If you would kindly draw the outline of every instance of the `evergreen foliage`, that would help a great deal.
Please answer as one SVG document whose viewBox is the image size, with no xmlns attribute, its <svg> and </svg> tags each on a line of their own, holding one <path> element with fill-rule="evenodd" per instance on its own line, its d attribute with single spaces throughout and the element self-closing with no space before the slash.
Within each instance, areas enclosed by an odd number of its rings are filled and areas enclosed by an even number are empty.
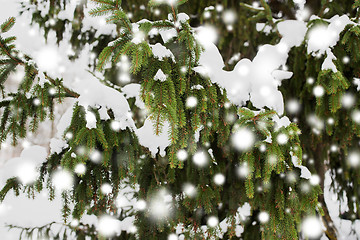
<svg viewBox="0 0 360 240">
<path fill-rule="evenodd" d="M 306 42 L 290 51 L 287 66 L 295 75 L 280 87 L 286 101 L 298 96 L 304 109 L 302 114 L 293 114 L 298 123 L 279 128 L 275 123 L 277 113 L 269 109 L 257 111 L 249 101 L 242 108 L 230 103 L 224 90 L 207 78 L 193 71 L 204 49 L 196 38 L 191 23 L 213 23 L 225 32 L 218 44 L 229 70 L 234 64 L 230 60 L 236 51 L 247 57 L 254 57 L 257 46 L 266 43 L 277 43 L 281 36 L 276 29 L 278 12 L 284 11 L 286 18 L 294 18 L 293 1 L 288 1 L 289 10 L 283 10 L 284 5 L 277 6 L 262 0 L 260 9 L 253 7 L 250 0 L 240 4 L 235 1 L 224 1 L 224 7 L 233 7 L 239 11 L 238 20 L 241 24 L 229 32 L 217 22 L 215 14 L 206 20 L 202 11 L 188 21 L 179 11 L 192 12 L 192 1 L 178 0 L 172 4 L 156 1 L 138 1 L 150 8 L 159 8 L 167 12 L 156 17 L 147 9 L 143 15 L 155 20 L 135 22 L 127 13 L 132 1 L 110 0 L 91 0 L 98 5 L 89 12 L 94 16 L 107 16 L 107 23 L 117 25 L 118 35 L 87 39 L 86 34 L 94 36 L 94 32 L 81 32 L 82 7 L 85 3 L 78 5 L 74 14 L 80 21 L 72 23 L 73 33 L 71 43 L 80 49 L 86 41 L 99 42 L 93 50 L 97 53 L 96 70 L 104 73 L 105 79 L 101 83 L 116 90 L 122 91 L 110 74 L 123 59 L 129 59 L 131 63 L 130 71 L 134 82 L 141 85 L 140 96 L 145 105 L 156 135 L 163 133 L 168 122 L 170 146 L 166 150 L 166 156 L 154 155 L 144 147 L 131 127 L 114 131 L 112 124 L 115 119 L 114 109 L 106 109 L 110 119 L 104 120 L 101 116 L 101 109 L 94 106 L 87 108 L 77 102 L 73 107 L 71 122 L 63 135 L 67 145 L 61 152 L 52 154 L 41 167 L 39 179 L 32 185 L 23 185 L 15 178 L 9 179 L 0 192 L 0 201 L 12 189 L 17 195 L 24 193 L 32 197 L 46 188 L 50 193 L 50 201 L 56 196 L 52 178 L 59 167 L 72 173 L 78 163 L 86 164 L 86 173 L 75 176 L 73 189 L 62 192 L 64 226 L 81 240 L 87 236 L 93 239 L 103 238 L 93 226 L 71 226 L 68 219 L 80 219 L 85 215 L 114 214 L 120 221 L 135 215 L 136 235 L 124 231 L 116 239 L 165 239 L 181 225 L 186 239 L 219 238 L 220 226 L 203 228 L 211 215 L 228 224 L 223 239 L 239 239 L 235 231 L 240 225 L 245 229 L 241 239 L 300 239 L 301 221 L 305 216 L 323 215 L 329 239 L 336 239 L 336 233 L 332 226 L 323 196 L 325 171 L 330 170 L 338 196 L 346 196 L 349 211 L 342 217 L 354 220 L 359 218 L 359 169 L 350 166 L 346 160 L 350 151 L 358 145 L 360 134 L 359 122 L 353 117 L 360 105 L 358 98 L 352 108 L 344 108 L 341 97 L 349 93 L 357 95 L 357 87 L 351 78 L 360 76 L 359 26 L 351 23 L 341 33 L 339 42 L 331 49 L 336 58 L 334 62 L 337 72 L 321 68 L 326 56 L 316 57 L 306 53 Z M 0 87 L 2 94 L 0 105 L 2 112 L 0 126 L 0 143 L 10 138 L 14 145 L 30 131 L 35 132 L 40 122 L 53 118 L 54 104 L 61 104 L 65 98 L 78 99 L 81 95 L 64 86 L 62 79 L 55 79 L 40 71 L 30 56 L 25 55 L 14 48 L 15 37 L 3 37 L 15 23 L 15 18 L 10 18 L 0 26 Z M 133 209 L 118 209 L 115 202 L 125 185 L 134 189 L 136 199 L 145 199 L 149 204 L 155 195 L 167 188 L 172 196 L 172 214 L 163 221 L 154 221 L 150 212 Z M 341 5 L 336 1 L 326 1 L 314 7 L 324 19 L 339 13 L 350 13 L 353 20 L 358 20 L 360 1 L 345 1 Z M 232 143 L 234 133 L 243 128 L 252 130 L 256 137 L 254 147 L 245 151 L 236 150 Z M 46 36 L 52 28 L 42 23 L 56 16 L 59 9 L 66 8 L 66 1 L 51 1 L 49 13 L 44 20 L 39 12 L 34 13 L 33 20 L 44 26 Z M 6 93 L 4 84 L 10 74 L 19 67 L 24 68 L 25 74 L 16 93 Z M 320 176 L 321 185 L 310 185 L 297 167 L 303 163 Z M 35 229 L 23 229 L 22 235 L 31 236 L 42 233 L 55 239 L 65 239 L 65 236 L 49 236 L 52 223 Z M 151 45 L 159 42 L 172 52 L 174 56 L 159 57 L 154 54 Z M 191 160 L 199 152 L 210 160 L 208 166 L 199 169 Z M 155 30 L 159 32 L 173 30 L 178 34 L 164 42 L 151 32 Z M 268 35 L 255 31 L 253 24 L 262 21 L 273 28 Z M 313 77 L 316 86 L 323 86 L 325 94 L 319 97 L 313 96 L 313 86 L 307 81 Z M 186 195 L 183 188 L 186 182 L 193 183 L 198 194 L 193 197 Z M 325 132 L 308 123 L 308 117 L 313 114 L 325 127 Z M 241 206 L 251 205 L 250 218 L 240 221 Z M 59 42 L 63 39 L 60 32 L 70 23 L 57 21 L 55 25 Z M 262 211 L 269 214 L 270 221 L 252 225 Z M 213 178 L 218 172 L 227 177 L 224 185 L 215 185 Z M 90 111 L 96 117 L 96 127 L 87 127 L 87 115 Z M 186 162 L 179 159 L 176 153 L 185 149 L 189 155 Z M 327 22 L 321 18 L 309 22 L 308 29 Z M 105 183 L 110 183 L 113 191 L 105 195 L 100 188 Z M 208 1 L 197 1 L 195 9 L 203 9 L 209 5 Z M 90 157 L 95 153 L 101 155 L 101 164 L 94 163 Z M 187 107 L 189 97 L 197 97 L 197 106 Z M 281 133 L 288 137 L 285 144 L 275 141 Z M 129 104 L 133 112 L 140 111 L 131 98 Z M 238 176 L 235 169 L 248 171 L 245 177 Z M 346 56 L 350 57 L 350 63 L 340 61 Z M 338 147 L 337 151 L 330 151 L 334 143 Z M 144 120 L 135 123 L 141 126 Z M 41 4 L 32 0 L 31 4 Z"/>
</svg>

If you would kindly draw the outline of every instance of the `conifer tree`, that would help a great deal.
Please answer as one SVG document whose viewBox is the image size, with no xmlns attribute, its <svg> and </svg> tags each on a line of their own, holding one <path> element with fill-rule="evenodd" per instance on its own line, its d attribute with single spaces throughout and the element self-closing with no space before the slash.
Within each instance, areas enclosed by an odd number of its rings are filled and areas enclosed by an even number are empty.
<svg viewBox="0 0 360 240">
<path fill-rule="evenodd" d="M 75 8 L 72 29 L 71 43 L 76 52 L 72 58 L 77 58 L 85 44 L 91 42 L 97 55 L 93 70 L 79 87 L 72 89 L 63 79 L 44 72 L 31 57 L 16 50 L 15 37 L 6 37 L 16 20 L 12 16 L 1 25 L 0 51 L 1 129 L 0 142 L 10 140 L 14 145 L 30 131 L 35 133 L 41 121 L 54 118 L 54 104 L 62 104 L 67 97 L 75 100 L 61 138 L 41 166 L 38 178 L 30 183 L 17 176 L 10 178 L 0 192 L 0 200 L 4 200 L 9 191 L 30 196 L 48 190 L 51 201 L 60 190 L 63 201 L 64 230 L 60 239 L 71 231 L 77 238 L 152 239 L 297 239 L 313 236 L 304 229 L 304 220 L 321 216 L 329 239 L 340 237 L 333 225 L 324 198 L 325 173 L 328 169 L 339 197 L 345 195 L 349 210 L 340 217 L 354 220 L 358 219 L 359 193 L 358 189 L 360 157 L 356 150 L 359 140 L 359 115 L 357 95 L 359 68 L 358 35 L 358 1 L 327 1 L 302 5 L 300 1 L 260 1 L 259 5 L 252 1 L 224 1 L 223 5 L 215 6 L 215 2 L 178 0 L 123 1 L 119 0 L 91 0 L 96 6 L 88 12 L 94 17 L 106 16 L 107 23 L 116 26 L 116 35 L 96 35 L 96 30 L 92 29 L 82 32 L 86 1 L 81 1 Z M 45 29 L 45 35 L 55 29 L 59 43 L 63 39 L 62 34 L 69 23 L 60 19 L 49 25 L 44 23 L 56 18 L 61 9 L 67 9 L 68 1 L 43 1 L 50 6 L 45 16 L 39 11 L 33 12 L 33 21 Z M 7 92 L 4 86 L 9 74 L 21 66 L 26 74 L 15 93 Z M 211 41 L 211 28 L 203 27 L 204 23 L 213 23 L 222 33 L 217 48 Z M 239 24 L 224 19 L 225 25 L 217 20 L 220 15 L 225 19 L 222 8 L 233 8 Z M 84 215 L 94 215 L 100 218 L 97 227 L 81 222 Z M 318 15 L 303 23 L 301 14 L 306 7 Z M 36 229 L 38 234 L 49 235 L 52 223 Z M 128 11 L 145 6 L 144 12 L 130 16 Z M 119 71 L 131 80 L 120 82 L 115 79 Z M 130 206 L 118 203 L 125 196 L 130 196 Z M 42 5 L 41 1 L 23 3 L 24 11 L 29 11 L 27 4 Z M 23 232 L 29 236 L 35 233 L 34 229 L 24 227 Z M 324 35 L 328 42 L 318 43 Z M 302 112 L 296 110 L 301 104 Z"/>
</svg>

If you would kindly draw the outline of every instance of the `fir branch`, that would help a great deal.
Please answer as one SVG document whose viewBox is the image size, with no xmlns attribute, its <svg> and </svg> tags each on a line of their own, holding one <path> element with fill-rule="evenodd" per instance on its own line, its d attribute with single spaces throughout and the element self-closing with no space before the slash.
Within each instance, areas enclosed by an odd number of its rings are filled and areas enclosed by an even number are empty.
<svg viewBox="0 0 360 240">
<path fill-rule="evenodd" d="M 0 204 L 3 201 L 6 195 L 11 189 L 15 189 L 19 187 L 19 184 L 16 178 L 11 178 L 7 180 L 5 186 L 1 189 L 0 194 Z"/>
<path fill-rule="evenodd" d="M 324 4 L 322 0 L 321 3 L 322 1 L 322 6 L 318 14 L 318 15 L 320 18 L 323 17 L 324 14 L 328 4 L 329 4 L 330 0 L 323 0 L 325 1 Z"/>
<path fill-rule="evenodd" d="M 5 21 L 0 27 L 2 33 L 6 33 L 7 32 L 12 28 L 15 23 L 15 18 L 13 17 L 11 17 Z"/>
<path fill-rule="evenodd" d="M 60 88 L 64 89 L 64 90 L 68 95 L 66 96 L 72 96 L 70 97 L 77 98 L 81 96 L 77 93 L 62 85 L 61 83 L 60 87 L 59 84 L 52 78 L 47 75 L 47 73 L 44 73 L 46 79 L 47 79 L 55 86 L 59 86 Z"/>
</svg>

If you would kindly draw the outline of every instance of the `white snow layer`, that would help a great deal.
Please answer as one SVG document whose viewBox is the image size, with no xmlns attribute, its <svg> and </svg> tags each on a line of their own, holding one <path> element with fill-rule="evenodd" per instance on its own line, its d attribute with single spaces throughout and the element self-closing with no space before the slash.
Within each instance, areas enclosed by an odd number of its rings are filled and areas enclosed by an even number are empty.
<svg viewBox="0 0 360 240">
<path fill-rule="evenodd" d="M 58 223 L 62 223 L 62 211 L 61 213 L 62 205 L 61 196 L 57 195 L 53 201 L 49 201 L 49 197 L 48 193 L 44 191 L 40 194 L 37 195 L 35 199 L 28 198 L 25 193 L 17 196 L 11 190 L 1 204 L 0 202 L 0 235 L 2 240 L 11 240 L 18 239 L 21 231 L 20 229 L 14 229 L 10 231 L 4 224 L 10 224 L 23 227 L 36 227 L 48 224 L 54 221 Z M 59 231 L 61 226 L 55 223 L 51 229 L 55 231 Z M 69 239 L 73 239 L 77 236 L 71 235 Z"/>
<path fill-rule="evenodd" d="M 64 148 L 68 147 L 68 144 L 64 140 L 57 138 L 52 138 L 50 141 L 50 153 L 52 154 L 56 153 L 57 154 L 61 153 L 61 152 Z"/>
<path fill-rule="evenodd" d="M 94 8 L 98 6 L 97 5 L 96 3 L 90 1 L 85 5 L 84 10 L 84 15 L 85 15 L 82 22 L 83 26 L 82 25 L 82 30 L 85 31 L 92 29 L 96 29 L 95 36 L 96 37 L 101 36 L 99 35 L 103 34 L 107 35 L 116 34 L 116 26 L 113 24 L 107 24 L 106 21 L 106 16 L 95 17 L 91 16 L 90 17 L 89 11 Z M 61 19 L 67 19 L 71 21 L 73 21 L 74 17 L 74 13 L 77 6 L 80 2 L 75 0 L 76 1 L 70 1 L 64 10 L 59 12 L 58 18 Z"/>
<path fill-rule="evenodd" d="M 177 32 L 176 29 L 172 28 L 168 29 L 160 29 L 158 32 L 160 35 L 164 43 L 168 42 L 172 38 L 177 36 Z M 185 22 L 189 20 L 190 18 L 187 14 L 183 13 L 179 13 L 177 16 L 177 21 L 175 22 L 174 23 L 173 18 L 172 14 L 169 14 L 167 19 L 175 24 L 175 26 L 180 26 L 182 22 Z"/>
<path fill-rule="evenodd" d="M 299 164 L 299 160 L 296 156 L 295 157 L 291 151 L 290 153 L 293 165 L 295 166 L 293 167 L 299 168 L 301 170 L 301 174 L 300 177 L 306 179 L 310 179 L 312 175 L 311 174 L 311 173 L 307 167 L 305 166 L 301 166 L 303 165 Z"/>
<path fill-rule="evenodd" d="M 140 95 L 141 86 L 140 84 L 130 83 L 132 84 L 128 84 L 122 88 L 122 91 L 123 93 L 127 99 L 131 98 L 135 98 L 135 104 L 138 108 L 143 109 L 145 109 L 145 106 L 143 101 L 141 100 Z"/>
<path fill-rule="evenodd" d="M 57 128 L 57 132 L 55 137 L 50 140 L 50 153 L 52 154 L 56 153 L 59 154 L 64 148 L 68 147 L 68 146 L 67 142 L 63 139 L 63 135 L 65 131 L 70 125 L 72 117 L 73 111 L 73 104 L 74 100 L 72 99 L 70 103 L 70 106 L 61 117 L 56 127 Z"/>
<path fill-rule="evenodd" d="M 260 48 L 253 61 L 245 58 L 240 60 L 236 65 L 233 71 L 223 71 L 224 63 L 219 51 L 214 44 L 206 44 L 204 53 L 200 57 L 199 66 L 194 68 L 195 71 L 210 78 L 212 82 L 227 90 L 229 100 L 236 105 L 241 106 L 250 99 L 254 106 L 260 109 L 268 107 L 277 111 L 280 115 L 283 114 L 284 108 L 283 98 L 281 93 L 278 89 L 281 83 L 281 80 L 288 79 L 292 76 L 292 73 L 278 69 L 286 64 L 289 50 L 293 47 L 301 44 L 305 36 L 307 30 L 306 25 L 303 21 L 288 20 L 279 23 L 278 26 L 279 33 L 283 36 L 280 42 L 276 45 L 265 45 Z"/>
<path fill-rule="evenodd" d="M 170 57 L 175 63 L 175 58 L 172 52 L 160 43 L 156 43 L 155 45 L 151 45 L 150 43 L 150 46 L 155 57 L 156 57 L 160 60 L 162 60 L 167 57 Z"/>
<path fill-rule="evenodd" d="M 0 186 L 4 186 L 7 179 L 14 177 L 18 178 L 21 183 L 26 184 L 30 184 L 34 182 L 37 178 L 39 173 L 38 174 L 38 169 L 43 162 L 45 161 L 48 154 L 45 148 L 40 146 L 35 145 L 24 149 L 21 153 L 19 157 L 8 160 L 0 169 Z"/>
<path fill-rule="evenodd" d="M 177 36 L 177 31 L 175 29 L 171 28 L 172 29 L 160 30 L 159 33 L 164 43 L 168 42 L 172 38 Z"/>
<path fill-rule="evenodd" d="M 336 58 L 331 50 L 338 42 L 340 37 L 340 33 L 344 30 L 345 26 L 349 24 L 356 24 L 350 20 L 348 16 L 344 15 L 340 16 L 336 15 L 328 20 L 329 25 L 318 25 L 309 30 L 308 43 L 307 50 L 308 54 L 312 53 L 315 57 L 316 53 L 321 55 L 325 53 L 327 55 L 322 65 L 322 70 L 330 69 L 334 72 L 337 72 L 336 66 L 333 62 Z M 311 18 L 316 18 L 315 16 Z"/>
<path fill-rule="evenodd" d="M 141 145 L 148 148 L 154 157 L 160 149 L 161 156 L 165 156 L 165 149 L 171 143 L 168 137 L 169 127 L 168 123 L 164 124 L 162 133 L 158 135 L 155 134 L 150 118 L 146 119 L 144 124 L 141 128 L 137 129 L 131 116 L 131 113 L 127 98 L 136 98 L 135 104 L 141 109 L 145 109 L 145 106 L 140 97 L 140 85 L 131 83 L 123 87 L 121 92 L 105 85 L 99 81 L 96 77 L 89 73 L 88 73 L 86 78 L 80 80 L 75 83 L 75 91 L 81 95 L 78 99 L 80 105 L 86 109 L 90 106 L 99 109 L 101 121 L 110 119 L 106 111 L 110 109 L 113 111 L 115 117 L 115 121 L 120 124 L 119 129 L 125 130 L 124 129 L 128 128 L 134 131 L 138 138 Z M 65 147 L 67 147 L 66 141 L 61 138 L 66 128 L 70 124 L 72 113 L 72 108 L 69 108 L 60 121 L 58 128 L 57 138 L 52 139 L 50 147 L 52 153 L 59 153 Z M 87 110 L 86 118 L 87 122 L 86 126 L 90 129 L 96 127 L 96 122 L 95 115 L 91 112 Z"/>
<path fill-rule="evenodd" d="M 251 215 L 251 207 L 249 203 L 245 203 L 244 205 L 238 208 L 236 213 L 235 216 L 235 235 L 239 238 L 244 230 L 243 226 L 241 225 L 244 220 L 246 220 L 247 217 Z M 222 221 L 215 224 L 216 229 L 216 233 L 219 238 L 222 239 L 223 237 L 227 232 L 231 226 L 232 218 L 224 218 Z M 185 224 L 179 223 L 176 228 L 176 234 L 179 235 L 179 240 L 181 239 L 185 239 L 183 233 L 189 231 L 191 237 L 195 233 L 194 229 L 187 230 L 184 225 Z M 208 226 L 204 225 L 203 224 L 200 228 L 204 235 L 205 237 L 208 230 Z M 197 232 L 199 232 L 199 229 L 197 229 Z M 216 220 L 218 220 L 217 217 Z"/>
<path fill-rule="evenodd" d="M 163 158 L 166 154 L 165 150 L 171 143 L 168 136 L 168 130 L 170 126 L 169 122 L 166 121 L 160 134 L 158 135 L 155 134 L 153 125 L 152 121 L 149 116 L 145 121 L 143 127 L 139 128 L 140 129 L 135 129 L 135 132 L 139 140 L 139 143 L 143 146 L 148 148 L 151 152 L 154 158 L 157 152 L 159 147 L 161 157 L 162 156 Z"/>
<path fill-rule="evenodd" d="M 161 69 L 159 69 L 154 77 L 154 80 L 158 80 L 162 82 L 165 81 L 166 81 L 166 75 L 164 73 Z"/>
<path fill-rule="evenodd" d="M 355 78 L 354 77 L 353 82 L 356 86 L 357 87 L 357 91 L 360 91 L 360 79 L 359 78 Z"/>
<path fill-rule="evenodd" d="M 283 127 L 288 127 L 291 123 L 291 122 L 288 117 L 285 116 L 281 118 L 278 117 L 280 116 L 275 115 L 272 119 L 275 123 L 275 131 L 277 131 Z"/>
<path fill-rule="evenodd" d="M 340 198 L 339 194 L 333 190 L 337 189 L 336 182 L 334 188 L 331 187 L 332 182 L 333 183 L 330 171 L 325 172 L 324 191 L 324 196 L 326 204 L 329 210 L 329 213 L 333 221 L 336 228 L 339 232 L 338 233 L 339 239 L 356 240 L 360 239 L 360 220 L 355 220 L 353 224 L 350 220 L 342 219 L 339 217 L 339 213 L 343 213 L 348 209 L 347 200 L 347 196 L 341 196 L 344 198 L 342 203 L 339 205 L 338 199 Z M 321 240 L 326 240 L 328 239 L 324 234 Z"/>
<path fill-rule="evenodd" d="M 264 45 L 252 62 L 244 58 L 236 65 L 233 71 L 223 71 L 224 63 L 218 50 L 214 44 L 207 46 L 201 58 L 201 66 L 195 69 L 200 73 L 207 74 L 211 80 L 227 90 L 231 101 L 238 105 L 242 105 L 246 100 L 251 100 L 256 107 L 261 108 L 266 106 L 277 110 L 280 115 L 283 111 L 283 103 L 281 94 L 277 89 L 281 80 L 291 78 L 291 73 L 278 69 L 286 63 L 289 49 L 294 46 L 298 46 L 303 41 L 306 30 L 305 22 L 289 20 L 278 24 L 278 30 L 283 37 L 278 45 Z M 81 95 L 80 100 L 83 106 L 102 107 L 101 119 L 107 120 L 106 109 L 112 109 L 116 114 L 116 119 L 122 123 L 124 128 L 129 127 L 133 129 L 138 136 L 141 144 L 149 148 L 154 156 L 160 147 L 160 155 L 165 155 L 165 149 L 170 143 L 166 134 L 170 124 L 166 123 L 160 136 L 154 136 L 153 127 L 149 117 L 142 128 L 136 129 L 129 114 L 130 110 L 124 95 L 128 98 L 135 96 L 135 92 L 140 90 L 138 86 L 125 86 L 122 93 L 106 86 L 93 77 L 84 77 L 83 71 L 79 71 L 81 78 L 85 83 L 75 88 Z M 68 49 L 61 45 L 61 50 L 57 49 L 56 55 L 52 47 L 43 52 L 43 41 L 28 40 L 37 34 L 34 28 L 29 31 L 26 25 L 16 24 L 14 28 L 19 40 L 19 48 L 24 51 L 38 51 L 35 57 L 41 69 L 60 77 L 64 77 L 65 84 L 72 86 L 74 76 L 79 76 L 78 71 L 82 67 L 86 68 L 87 61 L 84 57 L 75 63 L 63 64 L 64 56 Z M 35 200 L 28 200 L 24 196 L 14 197 L 10 194 L 0 206 L 0 218 L 4 219 L 6 213 L 6 221 L 20 225 L 24 224 L 36 226 L 48 223 L 54 220 L 53 211 L 57 211 L 56 221 L 61 222 L 61 201 L 49 202 L 46 195 L 41 195 Z M 334 70 L 332 63 L 333 56 L 331 49 L 339 39 L 339 34 L 350 21 L 347 16 L 336 16 L 330 19 L 330 24 L 322 30 L 328 38 L 323 38 L 320 42 L 310 35 L 308 43 L 308 52 L 327 53 L 327 58 L 323 65 L 323 69 L 329 68 Z M 0 171 L 0 181 L 3 185 L 6 179 L 14 176 L 20 178 L 24 171 L 15 170 L 24 163 L 32 163 L 32 167 L 36 167 L 44 161 L 47 155 L 45 148 L 34 146 L 24 150 L 20 157 L 8 161 Z M 83 25 L 84 29 L 96 28 L 96 35 L 114 33 L 115 25 L 107 25 L 104 18 L 90 18 L 86 10 Z M 60 152 L 67 142 L 61 142 L 62 136 L 71 119 L 72 107 L 70 107 L 57 126 L 58 134 L 51 142 L 51 152 Z M 72 20 L 76 4 L 72 1 L 71 6 L 59 14 L 60 18 Z M 175 29 L 159 31 L 164 43 L 178 34 Z M 169 53 L 160 51 L 160 47 L 153 53 L 160 58 Z M 52 52 L 54 57 L 50 63 L 46 63 L 41 59 L 49 59 L 46 53 Z M 309 178 L 309 172 L 301 168 L 303 177 Z M 226 226 L 223 220 L 220 224 L 221 231 L 226 232 Z M 0 228 L 0 235 L 6 238 L 4 229 Z M 283 118 L 284 122 L 280 121 L 279 126 L 289 124 Z M 30 173 L 29 178 L 22 178 L 26 182 L 33 179 Z M 237 229 L 236 235 L 240 236 L 242 229 Z M 187 20 L 186 16 L 182 15 L 180 21 Z M 297 162 L 294 158 L 294 166 L 299 167 Z M 53 39 L 54 35 L 50 34 L 48 39 Z M 17 19 L 27 18 L 23 15 Z M 13 239 L 18 236 L 13 236 L 8 239 Z M 44 213 L 39 215 L 39 210 Z M 87 8 L 93 8 L 89 4 Z M 60 52 L 62 57 L 57 56 Z M 91 48 L 87 46 L 87 51 Z M 36 220 L 32 217 L 36 215 Z M 296 2 L 304 2 L 300 0 Z"/>
<path fill-rule="evenodd" d="M 96 78 L 89 73 L 88 72 L 88 77 L 78 82 L 76 87 L 74 88 L 76 92 L 80 94 L 80 96 L 78 99 L 79 105 L 83 106 L 87 110 L 89 106 L 92 107 L 110 110 L 111 109 L 113 111 L 115 120 L 121 123 L 120 127 L 123 131 L 127 127 L 134 128 L 135 126 L 133 119 L 131 117 L 131 113 L 129 105 L 126 99 L 122 93 L 112 88 L 107 86 L 102 83 Z M 87 127 L 91 128 L 94 127 L 93 118 L 89 114 L 89 119 L 87 116 Z M 109 118 L 106 113 L 106 116 L 99 116 L 104 120 L 108 120 Z"/>
</svg>

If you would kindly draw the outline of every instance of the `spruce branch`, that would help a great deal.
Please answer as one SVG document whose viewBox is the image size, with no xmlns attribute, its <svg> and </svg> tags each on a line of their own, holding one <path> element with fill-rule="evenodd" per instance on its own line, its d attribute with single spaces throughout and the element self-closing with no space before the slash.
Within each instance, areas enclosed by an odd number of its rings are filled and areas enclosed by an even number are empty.
<svg viewBox="0 0 360 240">
<path fill-rule="evenodd" d="M 321 0 L 322 6 L 318 14 L 318 15 L 320 18 L 323 17 L 324 13 L 325 15 L 325 10 L 326 10 L 328 3 L 329 5 L 330 0 L 323 0 L 322 2 Z"/>
<path fill-rule="evenodd" d="M 1 32 L 4 33 L 8 32 L 13 26 L 15 23 L 15 18 L 13 17 L 11 17 L 7 20 L 2 24 L 1 23 L 0 29 L 1 27 Z"/>
</svg>

